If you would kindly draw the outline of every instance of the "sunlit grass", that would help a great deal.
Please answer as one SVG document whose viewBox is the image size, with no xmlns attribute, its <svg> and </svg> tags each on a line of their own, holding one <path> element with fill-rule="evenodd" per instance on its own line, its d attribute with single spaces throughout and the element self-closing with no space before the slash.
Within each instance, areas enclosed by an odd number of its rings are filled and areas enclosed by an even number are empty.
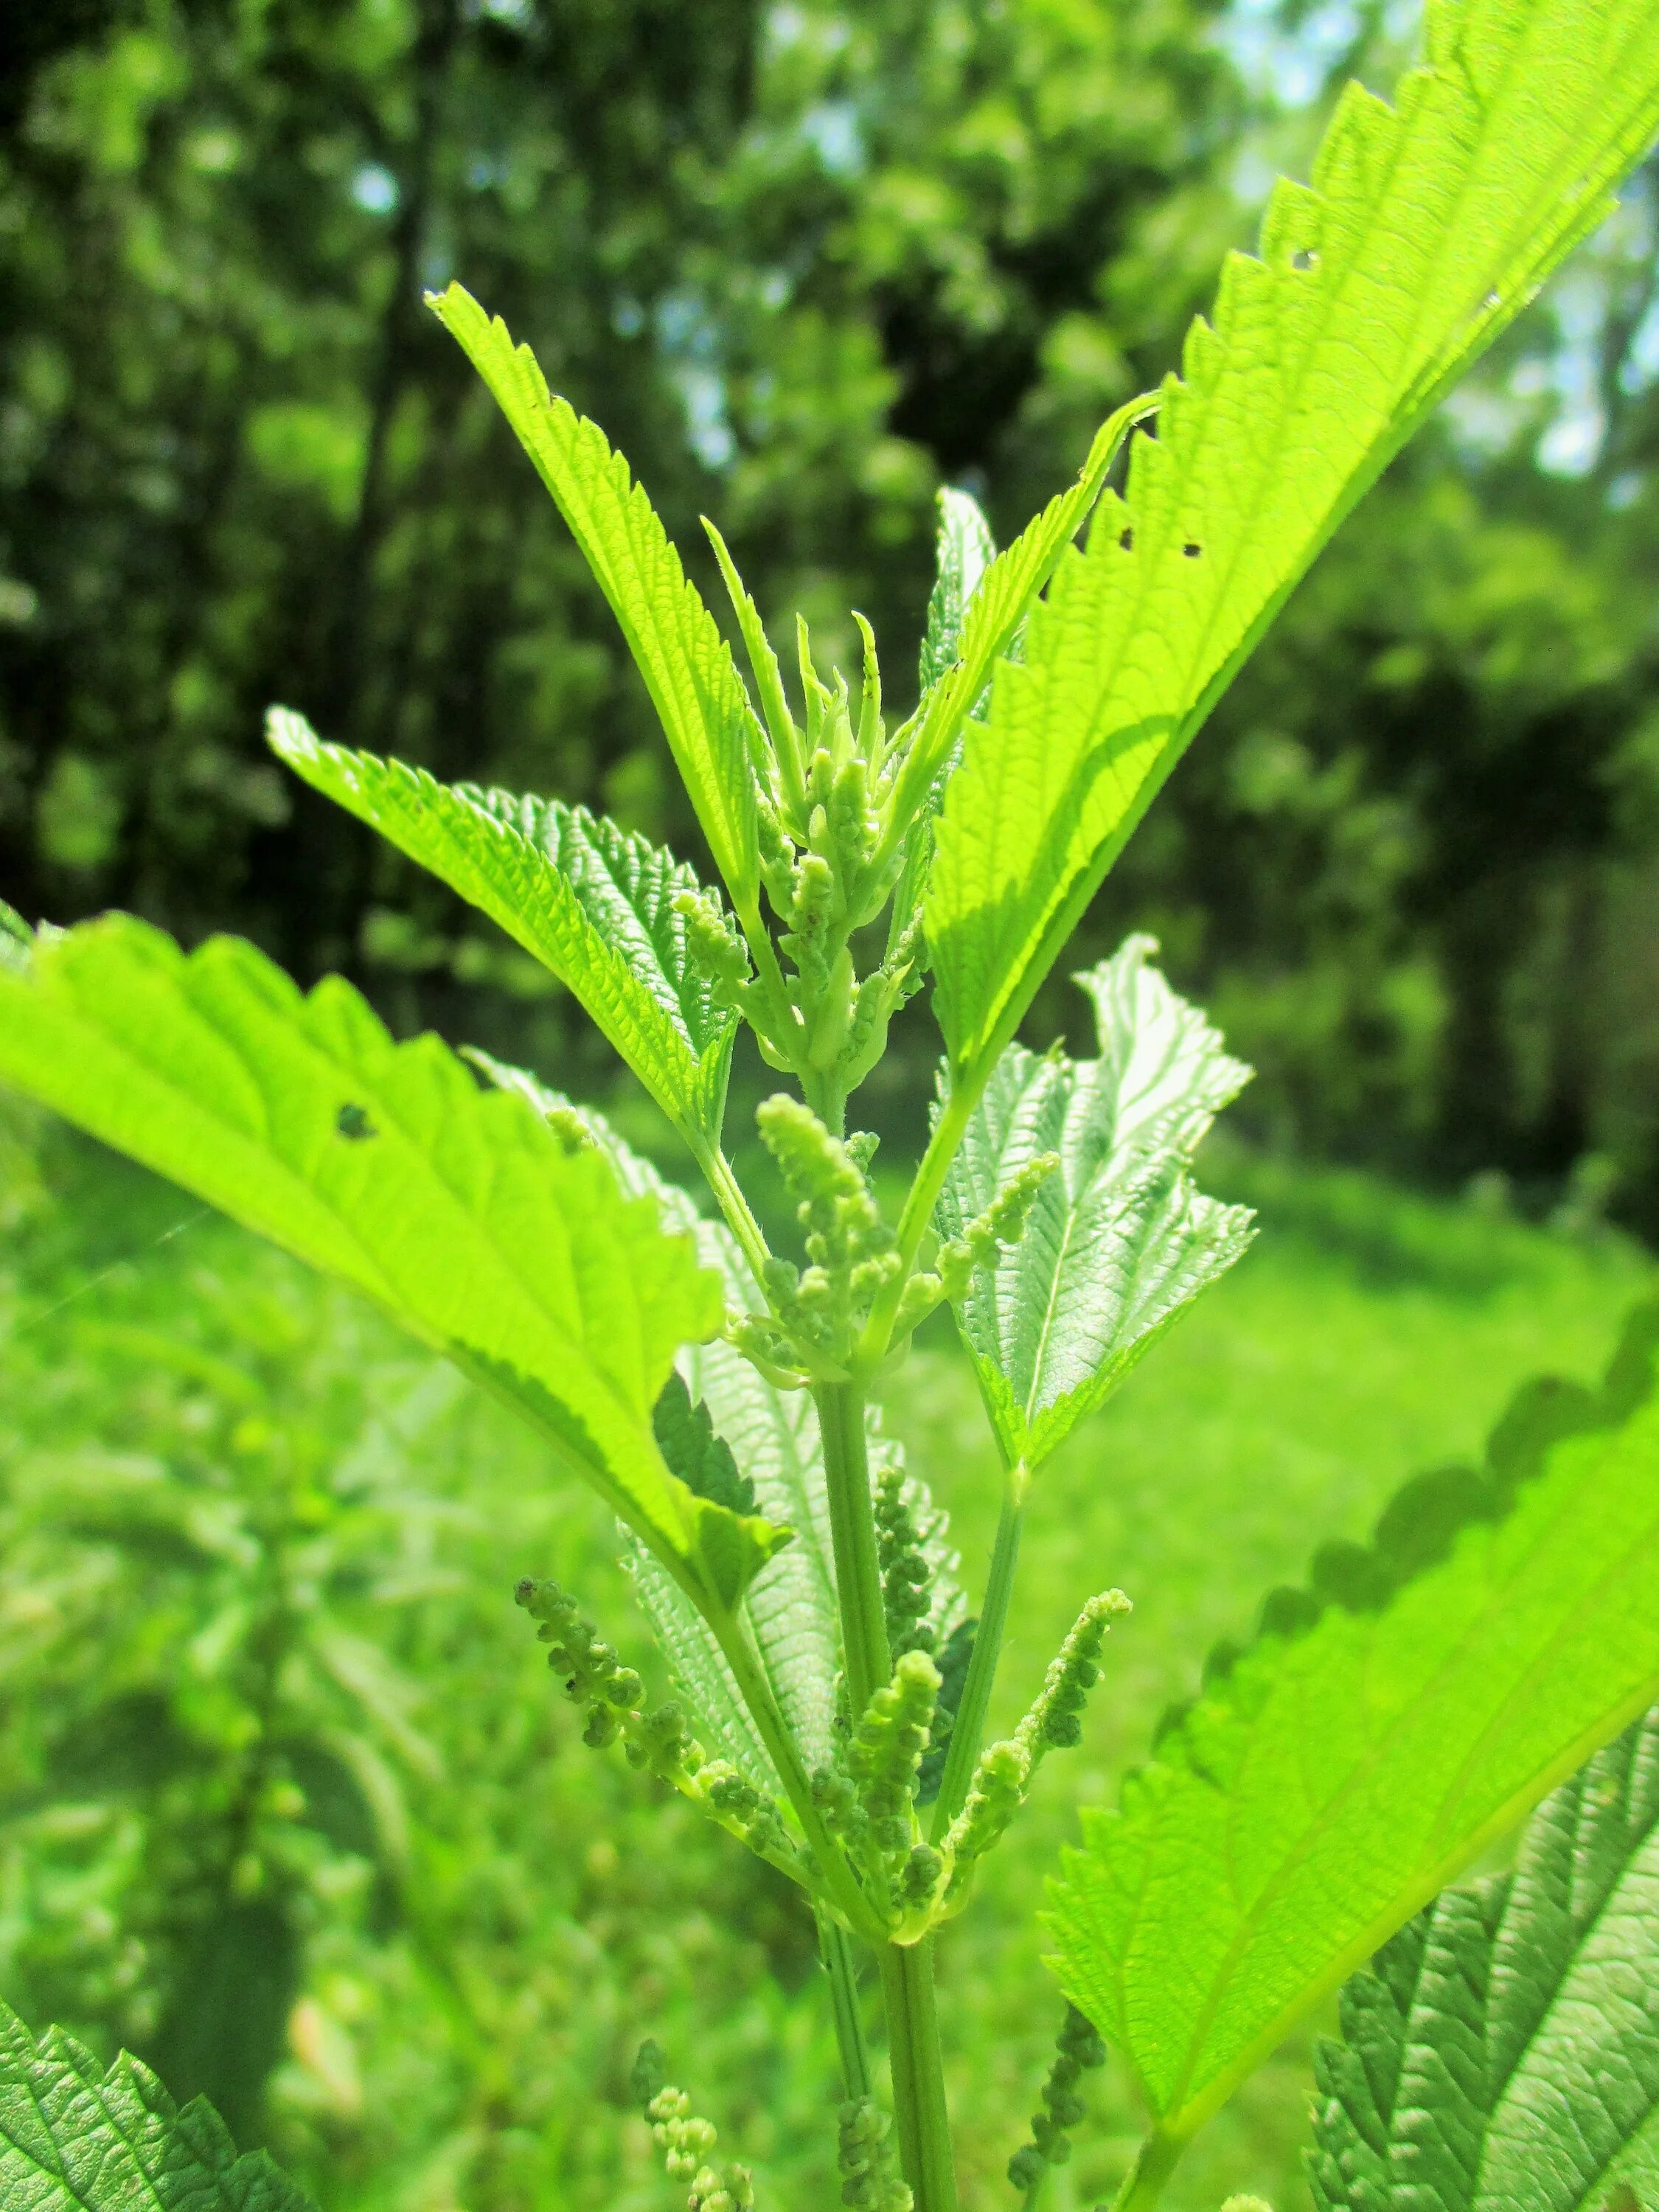
<svg viewBox="0 0 1659 2212">
<path fill-rule="evenodd" d="M 277 1300 L 307 1348 L 292 1417 L 336 1434 L 341 1468 L 373 1437 L 411 1501 L 443 1504 L 442 1576 L 371 1626 L 424 1691 L 416 1718 L 443 1771 L 417 1790 L 409 1853 L 371 1911 L 348 1882 L 311 1931 L 302 2002 L 271 2101 L 272 2137 L 337 2212 L 514 2212 L 670 2205 L 622 2086 L 636 2041 L 653 2033 L 775 2207 L 833 2199 L 831 2044 L 808 1940 L 790 1897 L 719 1837 L 584 1747 L 507 1595 L 520 1571 L 558 1574 L 636 1656 L 637 1624 L 600 1510 L 550 1480 L 536 1443 L 344 1300 L 165 1188 L 59 1137 L 32 1196 L 28 1146 L 0 1164 L 12 1224 L 4 1270 L 0 1505 L 41 1482 L 52 1454 L 186 1433 L 200 1382 L 151 1373 L 107 1325 L 155 1330 L 234 1358 L 238 1300 Z M 1577 1243 L 1469 1206 L 1403 1195 L 1364 1178 L 1273 1165 L 1237 1154 L 1209 1164 L 1206 1182 L 1262 1209 L 1257 1248 L 1045 1471 L 1034 1501 L 994 1726 L 1011 1723 L 1084 1595 L 1116 1582 L 1138 1609 L 1114 1638 L 1085 1748 L 1048 1766 L 1027 1818 L 983 1875 L 975 1909 L 942 1939 L 940 1978 L 968 2203 L 1012 2210 L 1001 2168 L 1021 2137 L 1060 2010 L 1032 1917 L 1079 1796 L 1101 1802 L 1218 1637 L 1245 1635 L 1263 1593 L 1300 1575 L 1316 1541 L 1360 1535 L 1407 1475 L 1474 1450 L 1514 1386 L 1539 1369 L 1593 1375 L 1648 1267 L 1616 1239 Z M 96 1835 L 0 1803 L 0 1995 L 71 2008 L 82 2032 L 109 2039 L 108 1960 L 143 1882 L 90 1880 Z M 891 1389 L 890 1419 L 952 1511 L 973 1578 L 997 1510 L 996 1470 L 969 1370 L 938 1324 Z M 1207 2212 L 1240 2187 L 1295 2202 L 1308 2082 L 1304 2041 L 1267 2069 L 1194 2148 L 1170 2195 L 1180 2212 Z M 1072 2165 L 1054 2179 L 1054 2212 L 1096 2203 L 1121 2172 L 1135 2126 L 1129 2097 L 1109 2069 Z M 70 1948 L 43 1968 L 15 1903 L 34 1894 L 18 1863 L 50 1832 Z"/>
</svg>

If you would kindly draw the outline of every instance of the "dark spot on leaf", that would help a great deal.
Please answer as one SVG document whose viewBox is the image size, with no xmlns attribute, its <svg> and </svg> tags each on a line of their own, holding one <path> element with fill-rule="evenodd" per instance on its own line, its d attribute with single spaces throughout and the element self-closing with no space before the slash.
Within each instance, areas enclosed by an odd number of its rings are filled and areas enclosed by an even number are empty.
<svg viewBox="0 0 1659 2212">
<path fill-rule="evenodd" d="M 1182 550 L 1184 556 L 1188 558 L 1196 558 L 1200 556 L 1202 550 L 1200 544 L 1194 541 L 1188 541 L 1183 544 Z"/>
<path fill-rule="evenodd" d="M 1304 247 L 1295 252 L 1291 258 L 1291 267 L 1298 271 L 1308 271 L 1317 266 L 1319 257 L 1316 250 Z"/>
<path fill-rule="evenodd" d="M 1126 551 L 1133 550 L 1133 526 L 1126 526 L 1121 533 L 1119 540 L 1120 546 Z"/>
<path fill-rule="evenodd" d="M 351 1141 L 362 1141 L 372 1138 L 379 1133 L 364 1108 L 358 1104 L 349 1103 L 339 1107 L 336 1119 L 337 1130 L 341 1136 Z"/>
</svg>

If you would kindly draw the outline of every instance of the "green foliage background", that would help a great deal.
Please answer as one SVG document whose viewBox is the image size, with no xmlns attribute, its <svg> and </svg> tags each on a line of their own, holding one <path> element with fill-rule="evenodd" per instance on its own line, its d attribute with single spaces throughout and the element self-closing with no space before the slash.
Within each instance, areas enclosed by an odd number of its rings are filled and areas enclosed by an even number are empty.
<svg viewBox="0 0 1659 2212">
<path fill-rule="evenodd" d="M 289 698 L 327 736 L 462 775 L 597 803 L 695 855 L 697 838 L 609 618 L 540 487 L 418 292 L 456 274 L 536 347 L 555 383 L 619 439 L 701 573 L 700 510 L 719 520 L 776 635 L 799 611 L 849 660 L 852 605 L 874 618 L 900 696 L 928 580 L 933 487 L 968 483 L 1006 534 L 1069 474 L 1109 407 L 1157 379 L 1277 166 L 1295 167 L 1342 72 L 1386 81 L 1407 27 L 1380 8 L 1106 0 L 714 0 L 694 9 L 645 0 L 81 0 L 24 13 L 0 87 L 0 269 L 11 304 L 0 347 L 0 866 L 15 904 L 61 921 L 120 902 L 191 938 L 232 921 L 306 976 L 343 964 L 407 1027 L 428 1019 L 564 1066 L 590 1047 L 546 980 L 389 852 L 280 777 L 257 737 L 266 702 Z M 1114 875 L 1085 955 L 1152 927 L 1177 984 L 1203 998 L 1262 1076 L 1242 1110 L 1259 1135 L 1449 1178 L 1498 1168 L 1547 1205 L 1577 1171 L 1577 1200 L 1659 1222 L 1659 725 L 1654 705 L 1655 187 L 1644 173 L 1623 212 L 1339 539 Z M 918 1029 L 872 1110 L 914 1125 L 925 1085 Z M 1036 1012 L 1043 1035 L 1075 1014 L 1058 982 Z"/>
<path fill-rule="evenodd" d="M 1006 535 L 1072 473 L 1102 416 L 1159 374 L 1278 166 L 1297 167 L 1337 74 L 1389 75 L 1401 26 L 1385 10 L 1170 0 L 58 0 L 8 28 L 0 89 L 0 890 L 33 918 L 127 904 L 184 934 L 239 927 L 305 976 L 343 966 L 404 1030 L 428 1021 L 595 1093 L 609 1060 L 548 977 L 354 823 L 280 775 L 258 743 L 264 704 L 285 697 L 330 737 L 471 778 L 588 801 L 696 856 L 697 836 L 611 621 L 533 475 L 418 293 L 459 275 L 626 449 L 706 586 L 698 512 L 718 520 L 781 643 L 797 610 L 850 663 L 853 605 L 874 619 L 900 707 L 930 574 L 934 487 L 969 484 Z M 681 1807 L 585 1749 L 507 1595 L 520 1572 L 557 1575 L 648 1666 L 611 1530 L 511 1423 L 340 1295 L 88 1146 L 10 1118 L 0 1125 L 0 1995 L 110 2051 L 123 2039 L 293 2163 L 332 2212 L 538 2212 L 666 2202 L 623 2084 L 636 2041 L 653 2033 L 779 2205 L 830 2191 L 828 2009 L 794 1903 Z M 999 2206 L 1058 2018 L 1030 1910 L 1083 1795 L 1104 1799 L 1204 1650 L 1327 1534 L 1358 1535 L 1406 1473 L 1469 1449 L 1526 1373 L 1595 1370 L 1645 1264 L 1601 1220 L 1659 1228 L 1659 655 L 1654 624 L 1659 197 L 1644 173 L 1620 216 L 1389 477 L 1322 562 L 1127 851 L 1077 949 L 1079 965 L 1142 927 L 1261 1075 L 1233 1115 L 1251 1146 L 1206 1158 L 1206 1186 L 1261 1207 L 1260 1246 L 1045 1474 L 994 1726 L 1012 1719 L 1086 1589 L 1108 1576 L 1135 1595 L 1084 1753 L 1044 1781 L 941 1969 L 969 2202 Z M 1194 2149 L 1170 2197 L 1186 2212 L 1248 2185 L 1293 2203 L 1310 2075 L 1302 2046 L 1271 2065 Z M 968 1370 L 939 1328 L 913 1358 L 892 1417 L 981 1555 L 997 1489 Z M 1115 2183 L 1137 2124 L 1113 2075 L 1053 2200 L 1068 2212 Z M 932 1074 L 919 1017 L 866 1094 L 895 1152 L 918 1132 Z M 1080 1016 L 1060 977 L 1033 1012 L 1039 1043 Z M 1408 1198 L 1355 1164 L 1437 1180 L 1453 1195 Z"/>
</svg>

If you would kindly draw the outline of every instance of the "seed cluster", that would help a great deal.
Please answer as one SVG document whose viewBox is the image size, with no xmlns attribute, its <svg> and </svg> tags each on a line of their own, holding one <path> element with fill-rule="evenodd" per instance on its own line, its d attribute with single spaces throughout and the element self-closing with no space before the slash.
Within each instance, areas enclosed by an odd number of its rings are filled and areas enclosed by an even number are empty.
<svg viewBox="0 0 1659 2212">
<path fill-rule="evenodd" d="M 803 1271 L 781 1257 L 771 1258 L 765 1268 L 765 1285 L 774 1311 L 788 1339 L 833 1361 L 846 1358 L 877 1294 L 901 1266 L 894 1234 L 883 1220 L 860 1163 L 846 1143 L 831 1134 L 809 1107 L 787 1093 L 763 1101 L 757 1115 L 762 1139 L 776 1161 L 796 1204 L 808 1265 Z"/>
<path fill-rule="evenodd" d="M 838 2162 L 842 2178 L 841 2202 L 860 2212 L 910 2212 L 913 2194 L 894 2170 L 889 2116 L 869 2097 L 843 2102 L 838 2112 Z"/>
<path fill-rule="evenodd" d="M 1036 1768 L 1049 1750 L 1073 1746 L 1081 1741 L 1081 1714 L 1099 1674 L 1099 1653 L 1114 1620 L 1132 1609 L 1123 1592 L 1113 1589 L 1091 1598 L 1048 1670 L 1043 1686 L 1012 1738 L 993 1744 L 981 1755 L 965 1803 L 947 1838 L 953 1859 L 952 1890 L 960 1889 L 972 1864 L 995 1845 L 1027 1795 Z"/>
<path fill-rule="evenodd" d="M 799 1855 L 776 1804 L 724 1760 L 711 1760 L 690 1732 L 683 1708 L 671 1698 L 649 1713 L 642 1709 L 643 1682 L 580 1613 L 577 1601 L 556 1582 L 526 1578 L 516 1586 L 515 1599 L 538 1623 L 538 1638 L 549 1646 L 550 1668 L 563 1678 L 566 1692 L 585 1713 L 583 1741 L 599 1749 L 621 1741 L 629 1763 L 673 1784 L 757 1854 L 793 1872 Z"/>
<path fill-rule="evenodd" d="M 1057 2041 L 1057 2053 L 1042 2087 L 1041 2106 L 1032 2118 L 1032 2141 L 1013 2154 L 1008 2166 L 1008 2179 L 1015 2188 L 1030 2194 L 1036 2190 L 1048 2167 L 1065 2164 L 1072 2154 L 1069 2132 L 1085 2118 L 1086 2107 L 1079 2086 L 1085 2072 L 1104 2065 L 1106 2047 L 1090 2021 L 1074 2007 L 1069 2005 Z"/>
<path fill-rule="evenodd" d="M 690 2097 L 684 2090 L 666 2083 L 662 2053 L 653 2040 L 642 2045 L 629 2077 L 629 2087 L 652 2127 L 653 2138 L 663 2153 L 667 2177 L 688 2184 L 687 2212 L 753 2212 L 752 2178 L 748 2168 L 736 2164 L 718 2171 L 710 2162 L 718 2140 L 714 2124 L 692 2113 Z"/>
</svg>

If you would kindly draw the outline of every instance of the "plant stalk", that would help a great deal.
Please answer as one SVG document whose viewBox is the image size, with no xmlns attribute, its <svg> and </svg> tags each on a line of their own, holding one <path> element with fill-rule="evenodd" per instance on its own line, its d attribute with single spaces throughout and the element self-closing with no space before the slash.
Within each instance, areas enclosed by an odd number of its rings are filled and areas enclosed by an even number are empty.
<svg viewBox="0 0 1659 2212">
<path fill-rule="evenodd" d="M 858 1996 L 855 1954 L 851 1937 L 832 1919 L 820 1910 L 817 1919 L 820 1954 L 830 1986 L 831 2002 L 845 2097 L 848 2100 L 862 2100 L 872 2095 L 872 2079 Z"/>
<path fill-rule="evenodd" d="M 901 1265 L 876 1301 L 855 1356 L 861 1371 L 872 1372 L 887 1351 L 899 1303 L 912 1271 L 939 1194 L 961 1143 L 983 1084 L 982 1079 L 954 1089 L 936 1121 L 921 1162 L 907 1195 L 896 1234 Z"/>
<path fill-rule="evenodd" d="M 1143 2140 L 1134 2161 L 1112 2203 L 1111 2212 L 1152 2212 L 1185 2147 L 1185 2142 L 1155 2130 Z"/>
<path fill-rule="evenodd" d="M 931 1839 L 937 1845 L 963 1808 L 981 1745 L 987 1714 L 1000 1659 L 1018 1556 L 1027 1473 L 1023 1462 L 1009 1473 L 981 1610 L 933 1813 Z"/>
<path fill-rule="evenodd" d="M 769 1255 L 766 1239 L 721 1146 L 694 1141 L 696 1155 L 708 1186 L 720 1205 L 727 1224 L 739 1245 L 758 1288 L 763 1284 L 764 1263 Z"/>
<path fill-rule="evenodd" d="M 860 1716 L 874 1692 L 890 1680 L 892 1668 L 878 1560 L 867 1458 L 864 1395 L 854 1384 L 823 1384 L 814 1393 L 821 1428 L 849 1698 L 854 1719 Z"/>
<path fill-rule="evenodd" d="M 902 2172 L 913 2193 L 915 2212 L 956 2212 L 956 2182 L 938 2029 L 933 1978 L 933 1939 L 909 1946 L 884 1945 L 880 1956 L 883 1995 L 888 2021 L 891 2081 Z"/>
</svg>

